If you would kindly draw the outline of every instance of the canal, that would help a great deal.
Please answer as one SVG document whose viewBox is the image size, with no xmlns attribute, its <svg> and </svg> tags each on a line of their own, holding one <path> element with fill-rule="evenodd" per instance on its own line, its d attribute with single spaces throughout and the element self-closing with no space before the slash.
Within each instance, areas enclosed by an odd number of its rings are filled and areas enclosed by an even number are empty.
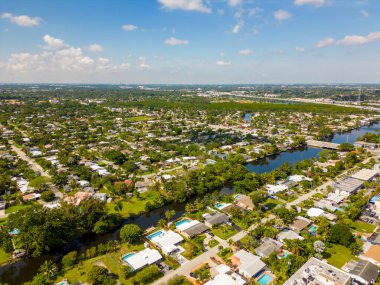
<svg viewBox="0 0 380 285">
<path fill-rule="evenodd" d="M 54 260 L 60 256 L 54 255 L 43 255 L 37 258 L 28 258 L 0 267 L 0 282 L 12 284 L 21 284 L 30 280 L 37 274 L 38 269 L 45 260 L 50 259 Z M 277 168 L 285 162 L 292 164 L 296 162 L 317 157 L 321 149 L 307 147 L 288 151 L 247 164 L 246 166 L 249 171 L 259 173 L 269 172 Z M 185 211 L 185 203 L 181 204 L 174 204 L 166 205 L 161 208 L 153 210 L 149 213 L 127 219 L 124 223 L 133 223 L 139 225 L 143 230 L 156 225 L 159 220 L 165 218 L 165 212 L 173 209 L 176 213 L 173 219 L 179 218 Z M 359 137 L 368 132 L 376 132 L 380 131 L 380 122 L 370 126 L 366 126 L 341 134 L 337 134 L 332 138 L 332 142 L 338 143 L 347 142 L 353 143 Z M 118 238 L 119 230 L 112 233 L 103 235 L 99 235 L 94 239 L 88 241 L 84 241 L 79 245 L 81 253 L 87 249 L 100 243 L 110 240 L 114 240 Z M 234 190 L 230 187 L 224 187 L 219 194 L 226 194 L 231 195 Z M 251 118 L 247 117 L 245 119 L 249 120 Z"/>
</svg>

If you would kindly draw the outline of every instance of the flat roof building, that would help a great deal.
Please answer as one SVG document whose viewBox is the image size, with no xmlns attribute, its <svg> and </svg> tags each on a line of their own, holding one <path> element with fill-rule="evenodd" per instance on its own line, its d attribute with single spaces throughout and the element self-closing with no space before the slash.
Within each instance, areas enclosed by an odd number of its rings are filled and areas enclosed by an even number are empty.
<svg viewBox="0 0 380 285">
<path fill-rule="evenodd" d="M 379 174 L 379 172 L 375 170 L 369 169 L 362 169 L 352 175 L 350 176 L 353 178 L 364 181 L 370 181 L 377 177 Z"/>
<path fill-rule="evenodd" d="M 317 259 L 312 257 L 283 284 L 286 285 L 345 285 L 349 285 L 351 280 L 351 276 L 347 273 L 335 267 Z"/>
<path fill-rule="evenodd" d="M 146 249 L 134 254 L 128 254 L 124 256 L 123 256 L 122 260 L 130 266 L 133 270 L 137 270 L 142 268 L 148 265 L 151 265 L 156 263 L 160 261 L 162 258 L 161 254 L 155 249 L 146 248 Z"/>
</svg>

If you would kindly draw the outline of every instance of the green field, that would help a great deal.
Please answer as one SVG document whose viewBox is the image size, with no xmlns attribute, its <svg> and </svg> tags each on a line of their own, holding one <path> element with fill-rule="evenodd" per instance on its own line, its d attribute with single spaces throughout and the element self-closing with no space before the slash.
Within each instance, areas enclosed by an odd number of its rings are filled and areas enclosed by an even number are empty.
<svg viewBox="0 0 380 285">
<path fill-rule="evenodd" d="M 0 265 L 6 263 L 11 259 L 10 255 L 5 252 L 1 249 L 0 250 Z"/>
<path fill-rule="evenodd" d="M 376 226 L 369 224 L 365 222 L 359 221 L 355 221 L 352 225 L 351 227 L 355 230 L 364 233 L 371 233 L 375 230 Z"/>
<path fill-rule="evenodd" d="M 139 116 L 135 117 L 130 117 L 126 119 L 133 122 L 144 121 L 152 120 L 152 118 L 147 116 L 146 116 Z"/>
<path fill-rule="evenodd" d="M 238 232 L 236 229 L 231 226 L 226 224 L 224 224 L 217 226 L 218 227 L 212 229 L 211 232 L 220 238 L 226 240 L 234 235 Z"/>
<path fill-rule="evenodd" d="M 353 260 L 359 260 L 353 254 L 352 256 L 351 250 L 341 245 L 333 245 L 333 247 L 327 249 L 326 252 L 326 256 L 329 264 L 330 264 L 338 268 L 340 268 L 345 265 L 348 261 Z"/>
<path fill-rule="evenodd" d="M 31 206 L 30 204 L 26 205 L 18 205 L 12 206 L 6 209 L 5 212 L 7 214 L 13 213 L 19 211 L 19 210 L 27 208 Z"/>
<path fill-rule="evenodd" d="M 271 209 L 272 209 L 278 205 L 283 204 L 281 201 L 270 198 L 268 198 L 264 204 L 266 206 L 270 208 Z"/>
</svg>

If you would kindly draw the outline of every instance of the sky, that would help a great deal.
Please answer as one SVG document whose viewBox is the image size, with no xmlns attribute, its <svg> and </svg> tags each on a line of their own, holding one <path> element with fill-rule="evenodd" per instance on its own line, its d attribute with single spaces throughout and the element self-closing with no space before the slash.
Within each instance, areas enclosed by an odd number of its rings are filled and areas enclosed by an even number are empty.
<svg viewBox="0 0 380 285">
<path fill-rule="evenodd" d="M 0 0 L 0 83 L 85 83 L 162 84 L 253 84 L 276 83 L 380 83 L 380 0 L 63 0 Z"/>
</svg>

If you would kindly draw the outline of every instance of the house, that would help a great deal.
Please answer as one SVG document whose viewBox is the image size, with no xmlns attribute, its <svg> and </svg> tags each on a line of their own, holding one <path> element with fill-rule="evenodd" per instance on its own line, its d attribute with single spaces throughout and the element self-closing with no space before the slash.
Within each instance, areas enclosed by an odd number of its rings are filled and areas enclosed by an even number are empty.
<svg viewBox="0 0 380 285">
<path fill-rule="evenodd" d="M 272 185 L 268 184 L 269 185 L 266 185 L 267 190 L 269 195 L 273 195 L 279 192 L 281 192 L 289 189 L 287 185 L 283 184 L 276 185 Z"/>
<path fill-rule="evenodd" d="M 216 275 L 213 279 L 203 284 L 206 285 L 242 285 L 246 284 L 246 281 L 241 277 L 237 274 L 236 273 L 228 274 L 227 274 L 223 273 L 225 274 L 220 274 Z"/>
<path fill-rule="evenodd" d="M 231 259 L 234 264 L 238 266 L 238 272 L 243 276 L 248 279 L 259 276 L 263 271 L 267 268 L 265 263 L 257 256 L 245 250 L 239 250 L 239 251 L 235 253 L 233 257 Z"/>
<path fill-rule="evenodd" d="M 32 193 L 22 196 L 23 200 L 26 201 L 38 200 L 40 198 L 41 194 L 35 193 Z"/>
<path fill-rule="evenodd" d="M 285 282 L 284 285 L 304 285 L 308 284 L 341 285 L 349 285 L 351 282 L 351 275 L 335 267 L 313 257 L 312 257 Z"/>
<path fill-rule="evenodd" d="M 293 231 L 288 229 L 284 229 L 284 230 L 280 232 L 277 236 L 277 240 L 283 243 L 286 240 L 293 240 L 297 239 L 299 240 L 303 240 L 304 238 L 297 233 Z"/>
<path fill-rule="evenodd" d="M 304 229 L 311 224 L 312 221 L 309 219 L 299 216 L 289 227 L 296 232 L 300 232 Z"/>
<path fill-rule="evenodd" d="M 363 181 L 350 177 L 346 177 L 340 181 L 333 184 L 333 188 L 340 192 L 343 195 L 347 197 L 354 194 L 360 189 L 361 189 L 363 185 Z"/>
<path fill-rule="evenodd" d="M 193 226 L 181 231 L 181 233 L 187 237 L 187 238 L 191 238 L 208 230 L 210 229 L 204 224 L 199 222 L 200 223 L 198 223 L 194 225 Z"/>
<path fill-rule="evenodd" d="M 379 176 L 379 172 L 375 170 L 369 169 L 362 169 L 352 175 L 351 176 L 352 178 L 364 181 L 371 181 L 375 179 L 375 178 Z"/>
<path fill-rule="evenodd" d="M 211 215 L 207 215 L 205 218 L 205 225 L 211 228 L 212 227 L 216 225 L 222 224 L 227 222 L 229 221 L 229 217 L 226 214 L 218 212 L 216 213 Z"/>
<path fill-rule="evenodd" d="M 378 267 L 374 264 L 368 261 L 364 260 L 352 260 L 348 262 L 348 263 L 345 267 L 347 268 L 347 272 L 351 275 L 352 279 L 357 283 L 364 285 L 374 284 L 375 280 L 378 278 L 379 274 L 379 267 Z"/>
<path fill-rule="evenodd" d="M 307 215 L 310 217 L 318 217 L 325 213 L 325 211 L 319 208 L 311 208 L 307 211 Z"/>
<path fill-rule="evenodd" d="M 367 241 L 371 243 L 371 244 L 380 245 L 380 233 L 375 232 L 371 234 L 372 235 L 368 237 L 367 240 Z"/>
<path fill-rule="evenodd" d="M 95 193 L 93 196 L 94 199 L 97 199 L 103 202 L 105 202 L 107 198 L 106 197 L 106 193 Z"/>
<path fill-rule="evenodd" d="M 179 250 L 178 245 L 183 241 L 183 237 L 177 233 L 171 230 L 167 231 L 163 230 L 159 230 L 159 231 L 153 233 L 147 236 L 147 239 L 160 248 L 164 253 L 168 255 Z"/>
<path fill-rule="evenodd" d="M 78 192 L 73 196 L 69 196 L 65 198 L 64 199 L 65 202 L 69 204 L 76 205 L 76 206 L 80 205 L 81 202 L 91 197 L 92 197 L 93 194 L 89 192 L 85 192 L 81 191 L 83 192 Z"/>
<path fill-rule="evenodd" d="M 254 210 L 255 207 L 253 203 L 251 198 L 249 196 L 241 194 L 236 194 L 234 198 L 235 198 L 236 204 L 239 207 L 248 210 Z"/>
<path fill-rule="evenodd" d="M 333 205 L 332 201 L 326 199 L 322 199 L 320 200 L 315 202 L 314 205 L 316 207 L 322 209 L 327 209 L 329 211 L 334 212 L 338 209 L 337 207 Z"/>
<path fill-rule="evenodd" d="M 155 264 L 162 260 L 162 257 L 158 250 L 154 249 L 147 248 L 137 253 L 131 253 L 127 254 L 122 257 L 122 261 L 132 268 L 133 272 L 140 269 L 148 265 L 150 265 Z"/>
<path fill-rule="evenodd" d="M 78 181 L 78 183 L 81 187 L 85 188 L 83 187 L 87 187 L 90 186 L 90 182 L 86 180 L 82 180 Z"/>
<path fill-rule="evenodd" d="M 364 254 L 363 253 L 360 257 L 365 260 L 372 262 L 379 266 L 380 266 L 380 245 L 371 245 Z"/>
<path fill-rule="evenodd" d="M 279 251 L 280 249 L 283 245 L 282 243 L 271 238 L 263 238 L 262 240 L 262 244 L 258 247 L 255 250 L 256 254 L 257 254 L 261 257 L 269 257 L 271 253 Z"/>
</svg>

